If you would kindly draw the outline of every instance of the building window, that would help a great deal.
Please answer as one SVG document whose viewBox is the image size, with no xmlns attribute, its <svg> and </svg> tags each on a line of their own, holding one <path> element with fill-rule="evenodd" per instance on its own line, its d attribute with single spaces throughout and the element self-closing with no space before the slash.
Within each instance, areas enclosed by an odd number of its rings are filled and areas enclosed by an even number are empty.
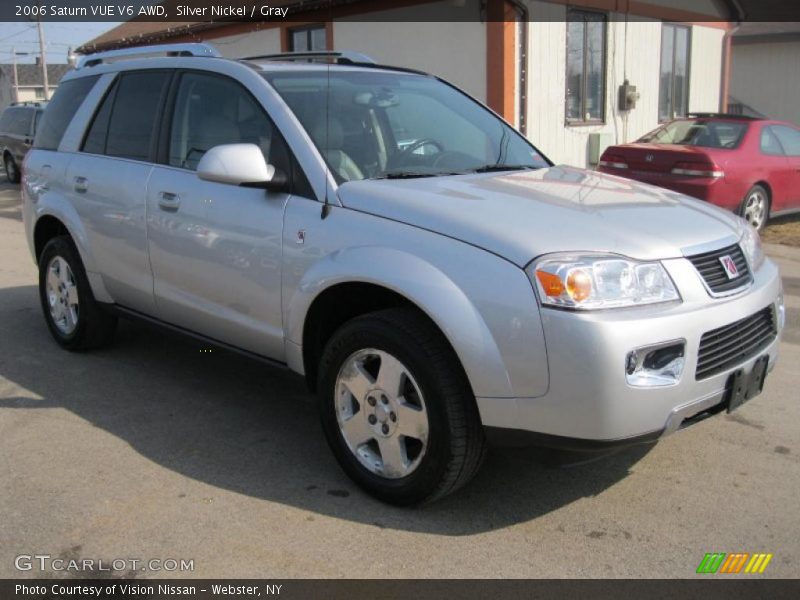
<svg viewBox="0 0 800 600">
<path fill-rule="evenodd" d="M 600 123 L 604 121 L 605 113 L 606 15 L 599 13 L 574 10 L 569 10 L 567 28 L 566 119 L 568 123 Z"/>
<path fill-rule="evenodd" d="M 689 84 L 689 61 L 690 33 L 688 27 L 664 23 L 662 27 L 659 102 L 659 121 L 665 121 L 680 116 L 685 116 L 688 110 Z"/>
<path fill-rule="evenodd" d="M 43 88 L 35 88 L 35 95 L 36 99 L 44 99 L 44 92 Z"/>
<path fill-rule="evenodd" d="M 325 25 L 313 25 L 289 30 L 289 50 L 293 52 L 324 51 L 327 49 L 327 34 Z"/>
</svg>

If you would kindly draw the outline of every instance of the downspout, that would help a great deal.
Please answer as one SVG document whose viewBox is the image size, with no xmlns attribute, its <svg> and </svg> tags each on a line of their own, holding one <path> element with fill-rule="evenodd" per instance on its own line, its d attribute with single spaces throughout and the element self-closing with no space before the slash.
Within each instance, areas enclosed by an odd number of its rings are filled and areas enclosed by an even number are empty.
<svg viewBox="0 0 800 600">
<path fill-rule="evenodd" d="M 728 100 L 730 89 L 730 85 L 732 58 L 732 36 L 737 32 L 740 27 L 741 23 L 737 21 L 733 27 L 725 32 L 722 43 L 723 56 L 720 89 L 720 94 L 719 109 L 721 113 L 726 113 L 728 109 Z"/>
<path fill-rule="evenodd" d="M 730 84 L 732 57 L 732 37 L 739 29 L 742 21 L 745 17 L 745 13 L 738 0 L 727 0 L 726 4 L 728 5 L 734 26 L 726 31 L 723 37 L 722 46 L 723 57 L 721 78 L 720 85 L 720 92 L 719 109 L 721 113 L 726 113 L 728 109 L 728 100 L 730 88 Z"/>
<path fill-rule="evenodd" d="M 519 130 L 523 135 L 527 135 L 527 63 L 528 41 L 528 27 L 529 11 L 526 5 L 518 0 L 507 0 L 517 10 L 521 24 L 519 36 L 520 37 L 518 47 L 519 75 L 517 83 L 517 91 L 519 111 Z"/>
</svg>

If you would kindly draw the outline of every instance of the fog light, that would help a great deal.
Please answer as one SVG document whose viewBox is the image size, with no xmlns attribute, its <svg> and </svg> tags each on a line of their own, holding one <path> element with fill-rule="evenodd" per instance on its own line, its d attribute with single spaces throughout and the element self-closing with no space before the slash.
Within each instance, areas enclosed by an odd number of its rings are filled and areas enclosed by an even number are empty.
<svg viewBox="0 0 800 600">
<path fill-rule="evenodd" d="M 667 342 L 639 348 L 631 351 L 626 357 L 625 366 L 626 380 L 629 385 L 640 387 L 656 387 L 676 384 L 680 379 L 685 363 L 685 340 L 673 340 Z"/>
<path fill-rule="evenodd" d="M 785 306 L 783 290 L 781 290 L 776 303 L 777 320 L 778 328 L 779 333 L 783 328 L 785 324 Z"/>
</svg>

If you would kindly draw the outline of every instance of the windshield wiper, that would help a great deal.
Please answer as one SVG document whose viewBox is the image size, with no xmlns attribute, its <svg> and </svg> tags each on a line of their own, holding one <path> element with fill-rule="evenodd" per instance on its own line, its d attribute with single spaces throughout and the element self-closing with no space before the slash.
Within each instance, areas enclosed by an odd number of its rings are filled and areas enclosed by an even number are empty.
<svg viewBox="0 0 800 600">
<path fill-rule="evenodd" d="M 408 171 L 392 171 L 394 172 L 389 172 L 370 178 L 375 180 L 386 179 L 406 179 L 415 178 L 434 177 L 454 175 L 461 174 L 454 172 L 437 172 L 431 173 Z"/>
<path fill-rule="evenodd" d="M 505 164 L 495 164 L 491 165 L 485 165 L 469 170 L 469 172 L 477 173 L 481 173 L 505 171 L 528 170 L 534 170 L 538 168 L 530 165 L 512 164 L 507 165 Z"/>
</svg>

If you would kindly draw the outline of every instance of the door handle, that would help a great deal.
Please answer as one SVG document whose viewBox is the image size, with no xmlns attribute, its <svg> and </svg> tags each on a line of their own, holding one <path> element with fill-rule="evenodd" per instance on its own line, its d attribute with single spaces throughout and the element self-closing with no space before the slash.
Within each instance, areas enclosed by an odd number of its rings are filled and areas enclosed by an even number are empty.
<svg viewBox="0 0 800 600">
<path fill-rule="evenodd" d="M 79 193 L 85 193 L 88 188 L 88 181 L 86 177 L 80 176 L 76 176 L 74 179 L 74 190 Z"/>
<path fill-rule="evenodd" d="M 176 212 L 180 206 L 180 197 L 176 194 L 171 192 L 161 191 L 158 196 L 158 204 L 161 209 L 170 212 Z"/>
</svg>

